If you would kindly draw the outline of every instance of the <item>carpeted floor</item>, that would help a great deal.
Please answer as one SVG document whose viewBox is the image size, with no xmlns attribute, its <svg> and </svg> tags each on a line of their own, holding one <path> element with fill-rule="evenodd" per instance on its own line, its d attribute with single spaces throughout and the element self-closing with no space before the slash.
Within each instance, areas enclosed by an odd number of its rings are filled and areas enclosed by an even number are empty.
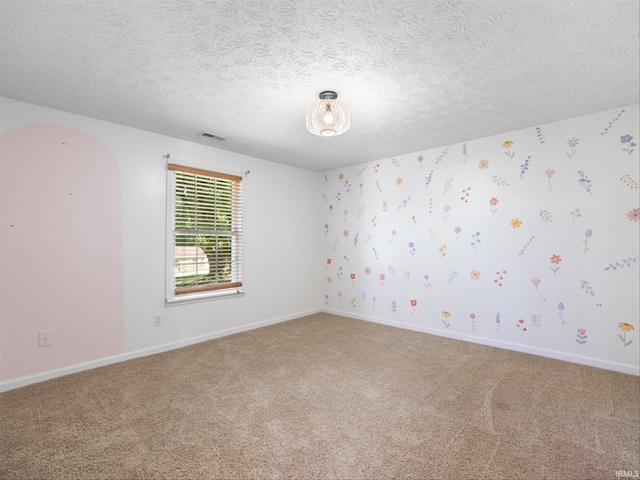
<svg viewBox="0 0 640 480">
<path fill-rule="evenodd" d="M 615 479 L 617 471 L 640 470 L 640 381 L 638 377 L 326 314 L 315 315 L 156 355 L 75 374 L 0 394 L 0 479 L 91 479 L 302 478 L 379 479 L 383 478 L 452 479 Z"/>
</svg>

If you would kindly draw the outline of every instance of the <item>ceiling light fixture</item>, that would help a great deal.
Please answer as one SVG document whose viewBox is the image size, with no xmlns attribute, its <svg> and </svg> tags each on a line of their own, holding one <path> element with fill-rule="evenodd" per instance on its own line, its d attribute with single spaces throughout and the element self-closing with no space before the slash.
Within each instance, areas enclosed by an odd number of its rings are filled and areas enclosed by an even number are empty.
<svg viewBox="0 0 640 480">
<path fill-rule="evenodd" d="M 342 102 L 337 100 L 338 94 L 333 91 L 324 91 L 319 94 L 319 100 L 310 105 L 307 111 L 306 119 L 307 129 L 312 133 L 319 136 L 334 136 L 339 135 L 347 131 L 350 127 L 350 114 L 349 107 Z"/>
</svg>

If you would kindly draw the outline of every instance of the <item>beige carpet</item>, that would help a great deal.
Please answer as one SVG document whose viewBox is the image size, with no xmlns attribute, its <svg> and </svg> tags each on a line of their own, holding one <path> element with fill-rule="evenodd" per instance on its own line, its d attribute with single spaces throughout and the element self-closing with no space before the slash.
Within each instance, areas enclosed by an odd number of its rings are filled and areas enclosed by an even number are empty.
<svg viewBox="0 0 640 480">
<path fill-rule="evenodd" d="M 51 380 L 0 394 L 0 479 L 72 479 L 293 478 L 538 479 L 615 479 L 617 470 L 640 470 L 640 381 L 637 377 L 325 314 L 319 314 L 181 349 Z"/>
</svg>

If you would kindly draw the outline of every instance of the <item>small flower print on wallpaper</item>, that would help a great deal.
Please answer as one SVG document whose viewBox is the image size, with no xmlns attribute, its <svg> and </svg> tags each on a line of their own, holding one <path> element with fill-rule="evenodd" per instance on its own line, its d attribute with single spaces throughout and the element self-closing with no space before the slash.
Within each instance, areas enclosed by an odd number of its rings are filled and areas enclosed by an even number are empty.
<svg viewBox="0 0 640 480">
<path fill-rule="evenodd" d="M 490 176 L 490 177 L 493 181 L 494 184 L 500 186 L 505 186 L 509 187 L 510 186 L 509 182 L 505 179 L 501 177 L 497 176 Z"/>
<path fill-rule="evenodd" d="M 529 165 L 531 157 L 532 156 L 528 156 L 524 163 L 520 165 L 521 169 L 520 174 L 520 178 L 523 179 L 525 175 L 528 171 L 529 169 Z"/>
<path fill-rule="evenodd" d="M 588 281 L 580 280 L 581 285 L 580 289 L 584 290 L 584 293 L 595 297 L 595 293 L 592 286 L 590 285 Z"/>
<path fill-rule="evenodd" d="M 454 180 L 451 176 L 450 178 L 446 180 L 443 189 L 443 193 L 447 193 L 451 187 L 454 181 Z"/>
<path fill-rule="evenodd" d="M 445 327 L 445 329 L 448 329 L 450 325 L 449 319 L 451 315 L 451 313 L 447 311 L 442 311 L 441 316 L 442 314 L 442 322 Z"/>
<path fill-rule="evenodd" d="M 639 208 L 635 208 L 627 212 L 626 217 L 629 221 L 639 222 L 640 213 L 640 209 Z"/>
<path fill-rule="evenodd" d="M 480 160 L 478 166 L 481 169 L 485 169 L 489 167 L 489 160 L 483 159 L 485 160 Z"/>
<path fill-rule="evenodd" d="M 555 276 L 560 267 L 559 265 L 562 260 L 562 259 L 559 255 L 555 254 L 554 254 L 550 257 L 550 261 L 552 265 L 549 267 Z"/>
<path fill-rule="evenodd" d="M 562 327 L 565 323 L 565 322 L 563 314 L 565 308 L 563 303 L 561 302 L 557 304 L 558 314 L 560 317 Z"/>
<path fill-rule="evenodd" d="M 481 242 L 480 236 L 480 232 L 476 232 L 472 235 L 472 239 L 470 243 L 471 246 L 475 253 L 476 250 L 477 252 L 478 247 Z"/>
<path fill-rule="evenodd" d="M 506 269 L 501 272 L 499 271 L 496 272 L 496 279 L 494 279 L 494 284 L 495 282 L 496 286 L 501 287 L 503 286 L 504 277 L 507 273 Z"/>
<path fill-rule="evenodd" d="M 425 176 L 425 189 L 429 189 L 428 188 L 432 180 L 432 177 L 433 171 L 432 169 L 426 178 Z"/>
<path fill-rule="evenodd" d="M 499 199 L 495 197 L 491 197 L 489 201 L 490 208 L 489 209 L 492 213 L 494 217 L 498 209 L 498 207 Z"/>
<path fill-rule="evenodd" d="M 556 171 L 555 170 L 550 168 L 550 169 L 545 170 L 545 173 L 548 179 L 549 190 L 552 191 L 552 186 L 551 181 L 552 177 L 556 174 Z"/>
<path fill-rule="evenodd" d="M 533 242 L 535 238 L 535 237 L 533 234 L 529 239 L 523 246 L 518 253 L 518 256 L 520 256 L 524 255 L 529 247 Z"/>
<path fill-rule="evenodd" d="M 512 160 L 516 152 L 511 152 L 510 148 L 513 146 L 514 142 L 509 140 L 502 143 L 502 147 L 506 150 L 505 153 L 505 155 L 509 156 Z"/>
<path fill-rule="evenodd" d="M 546 210 L 542 210 L 539 214 L 542 219 L 546 222 L 553 222 L 553 216 L 550 212 Z"/>
<path fill-rule="evenodd" d="M 473 280 L 479 280 L 481 277 L 481 272 L 480 272 L 477 270 L 472 270 L 470 273 L 470 278 Z"/>
<path fill-rule="evenodd" d="M 578 138 L 572 137 L 571 139 L 567 140 L 567 145 L 571 148 L 570 152 L 565 153 L 569 159 L 572 159 L 573 157 L 577 152 L 576 148 L 578 145 L 580 140 Z"/>
<path fill-rule="evenodd" d="M 631 135 L 624 135 L 620 137 L 620 139 L 621 143 L 626 144 L 626 147 L 621 150 L 627 152 L 630 156 L 633 151 L 634 151 L 633 147 L 635 147 L 637 143 L 632 142 L 633 138 Z"/>
<path fill-rule="evenodd" d="M 624 259 L 619 262 L 611 263 L 605 268 L 605 271 L 610 270 L 616 271 L 618 268 L 622 268 L 629 267 L 636 263 L 636 262 L 640 257 L 631 257 Z"/>
<path fill-rule="evenodd" d="M 584 171 L 581 170 L 577 172 L 580 178 L 579 177 L 579 182 L 585 190 L 587 193 L 592 194 L 592 183 Z"/>
<path fill-rule="evenodd" d="M 523 222 L 518 218 L 515 218 L 510 221 L 510 223 L 511 227 L 515 229 L 520 228 Z"/>
<path fill-rule="evenodd" d="M 614 123 L 620 119 L 625 111 L 623 108 L 617 115 L 617 116 L 610 121 L 609 120 L 608 126 L 599 134 L 602 136 L 607 134 L 612 127 Z"/>
<path fill-rule="evenodd" d="M 583 254 L 584 253 L 585 253 L 589 250 L 588 246 L 588 242 L 590 238 L 592 235 L 592 231 L 591 229 L 587 229 L 585 232 L 585 239 L 583 240 L 584 246 Z"/>
<path fill-rule="evenodd" d="M 587 336 L 586 334 L 587 330 L 583 328 L 578 328 L 577 330 L 578 334 L 577 332 L 576 337 L 577 335 L 576 342 L 581 346 L 587 343 Z"/>
<path fill-rule="evenodd" d="M 524 337 L 524 335 L 527 331 L 527 329 L 524 325 L 525 321 L 524 319 L 519 319 L 516 325 L 520 330 L 521 332 L 521 336 Z"/>
<path fill-rule="evenodd" d="M 570 214 L 572 217 L 572 224 L 574 223 L 576 219 L 581 217 L 582 215 L 581 210 L 578 208 L 577 208 L 570 212 Z"/>
<path fill-rule="evenodd" d="M 627 333 L 634 331 L 634 326 L 631 324 L 625 322 L 621 322 L 619 323 L 618 324 L 618 328 L 624 333 L 622 334 L 618 334 L 618 336 L 623 343 L 625 347 L 629 346 L 634 341 L 632 340 L 628 340 L 627 342 Z"/>
<path fill-rule="evenodd" d="M 629 174 L 622 174 L 621 172 L 621 175 L 620 180 L 629 188 L 633 190 L 634 189 L 638 190 L 638 182 Z"/>
<path fill-rule="evenodd" d="M 449 147 L 446 147 L 436 159 L 435 163 L 436 165 L 440 163 L 447 155 L 448 153 Z"/>
<path fill-rule="evenodd" d="M 444 214 L 442 217 L 444 221 L 448 220 L 448 219 L 450 215 L 451 207 L 449 204 L 445 204 L 442 209 Z"/>
<path fill-rule="evenodd" d="M 541 281 L 539 278 L 535 278 L 535 277 L 531 279 L 531 282 L 536 289 L 537 292 L 539 296 L 542 300 L 546 300 L 541 293 L 539 288 Z"/>
</svg>

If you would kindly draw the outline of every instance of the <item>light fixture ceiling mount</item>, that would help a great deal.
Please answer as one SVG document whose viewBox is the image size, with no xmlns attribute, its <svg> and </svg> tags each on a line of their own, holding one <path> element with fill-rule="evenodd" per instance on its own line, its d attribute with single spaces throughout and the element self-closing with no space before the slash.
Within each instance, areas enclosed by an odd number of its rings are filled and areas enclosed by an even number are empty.
<svg viewBox="0 0 640 480">
<path fill-rule="evenodd" d="M 327 90 L 319 93 L 319 100 L 310 105 L 307 111 L 306 121 L 308 130 L 312 133 L 319 136 L 334 136 L 339 135 L 347 131 L 350 127 L 350 114 L 349 107 L 344 103 L 337 100 L 338 96 L 336 92 Z"/>
</svg>

